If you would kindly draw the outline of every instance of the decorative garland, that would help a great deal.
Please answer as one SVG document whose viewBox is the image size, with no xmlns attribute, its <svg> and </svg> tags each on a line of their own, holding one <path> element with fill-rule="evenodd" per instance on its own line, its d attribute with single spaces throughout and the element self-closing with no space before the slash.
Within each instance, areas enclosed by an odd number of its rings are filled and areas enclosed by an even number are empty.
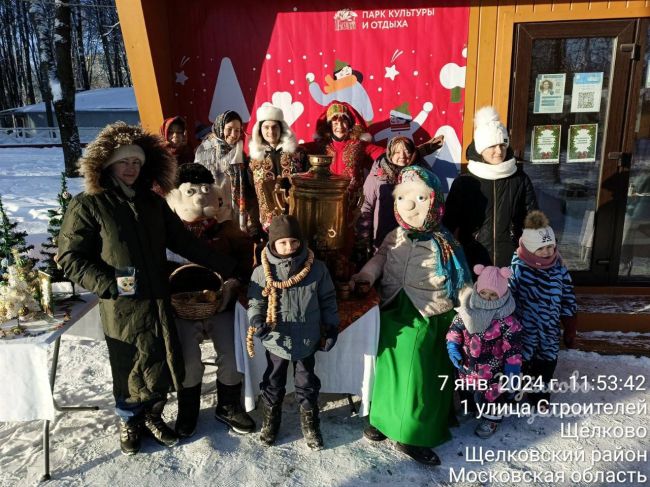
<svg viewBox="0 0 650 487">
<path fill-rule="evenodd" d="M 314 253 L 308 248 L 308 256 L 304 268 L 297 274 L 284 281 L 274 281 L 267 255 L 267 248 L 264 248 L 261 255 L 262 263 L 265 279 L 265 286 L 262 292 L 262 296 L 268 298 L 266 323 L 271 324 L 271 330 L 275 329 L 278 299 L 278 289 L 286 289 L 294 286 L 301 282 L 309 273 L 314 260 Z M 246 341 L 248 354 L 251 358 L 255 356 L 253 338 L 256 328 L 253 326 L 249 326 Z"/>
</svg>

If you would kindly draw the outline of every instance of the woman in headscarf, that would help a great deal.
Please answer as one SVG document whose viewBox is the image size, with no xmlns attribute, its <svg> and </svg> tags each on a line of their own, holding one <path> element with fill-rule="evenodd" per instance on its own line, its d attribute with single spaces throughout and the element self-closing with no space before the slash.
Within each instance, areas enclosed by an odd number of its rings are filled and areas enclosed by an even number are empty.
<svg viewBox="0 0 650 487">
<path fill-rule="evenodd" d="M 450 439 L 448 423 L 452 406 L 453 386 L 453 373 L 453 368 L 447 356 L 445 336 L 454 316 L 459 291 L 472 281 L 461 247 L 441 222 L 444 211 L 444 199 L 440 182 L 432 172 L 420 166 L 410 166 L 401 170 L 395 190 L 395 216 L 399 226 L 387 235 L 378 251 L 357 275 L 352 276 L 352 284 L 364 280 L 372 284 L 381 277 L 381 321 L 369 425 L 363 435 L 371 441 L 381 441 L 389 438 L 397 443 L 397 449 L 419 462 L 428 465 L 437 465 L 441 462 L 432 448 Z"/>
<path fill-rule="evenodd" d="M 197 149 L 194 162 L 201 164 L 210 170 L 220 191 L 224 196 L 223 204 L 225 209 L 230 211 L 232 220 L 238 224 L 241 230 L 255 235 L 258 226 L 257 218 L 249 214 L 253 209 L 256 214 L 256 204 L 254 204 L 254 193 L 248 181 L 242 137 L 243 133 L 241 116 L 236 112 L 228 110 L 218 115 L 213 124 L 212 131 L 200 145 Z"/>
<path fill-rule="evenodd" d="M 386 151 L 373 165 L 363 187 L 364 201 L 356 227 L 356 246 L 372 253 L 379 248 L 385 236 L 398 226 L 394 211 L 394 205 L 393 190 L 402 169 L 415 164 L 426 168 L 426 163 L 420 155 L 412 139 L 402 136 L 396 136 L 389 141 Z"/>
</svg>

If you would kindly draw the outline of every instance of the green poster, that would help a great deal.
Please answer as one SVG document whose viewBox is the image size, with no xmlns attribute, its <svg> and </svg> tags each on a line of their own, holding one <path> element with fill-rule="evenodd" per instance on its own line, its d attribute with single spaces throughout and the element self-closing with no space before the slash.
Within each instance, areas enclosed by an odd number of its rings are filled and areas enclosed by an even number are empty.
<svg viewBox="0 0 650 487">
<path fill-rule="evenodd" d="M 567 162 L 594 162 L 596 158 L 596 148 L 598 128 L 598 124 L 582 124 L 578 125 L 570 125 L 568 133 L 568 144 L 567 151 L 568 153 Z"/>
<path fill-rule="evenodd" d="M 538 164 L 558 164 L 560 156 L 561 125 L 542 125 L 533 127 L 531 142 L 531 162 Z"/>
</svg>

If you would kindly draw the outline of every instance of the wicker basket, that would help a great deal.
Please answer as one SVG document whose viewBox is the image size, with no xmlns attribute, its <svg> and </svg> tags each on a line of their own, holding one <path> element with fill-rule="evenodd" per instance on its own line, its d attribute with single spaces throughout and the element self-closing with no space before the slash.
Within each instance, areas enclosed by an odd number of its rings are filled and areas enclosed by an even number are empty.
<svg viewBox="0 0 650 487">
<path fill-rule="evenodd" d="M 177 317 L 188 320 L 202 320 L 214 315 L 221 304 L 223 280 L 219 274 L 197 264 L 188 264 L 179 267 L 170 275 L 171 303 Z"/>
</svg>

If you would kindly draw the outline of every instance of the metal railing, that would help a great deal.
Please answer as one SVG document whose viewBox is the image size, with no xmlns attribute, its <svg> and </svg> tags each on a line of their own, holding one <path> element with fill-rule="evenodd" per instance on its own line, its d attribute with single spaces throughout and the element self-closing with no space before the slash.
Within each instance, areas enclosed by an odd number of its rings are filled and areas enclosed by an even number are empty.
<svg viewBox="0 0 650 487">
<path fill-rule="evenodd" d="M 24 145 L 28 146 L 47 145 L 61 145 L 60 132 L 59 127 L 20 127 L 8 128 L 0 127 L 0 147 L 5 146 Z M 86 144 L 92 141 L 103 127 L 78 127 L 81 144 Z"/>
</svg>

